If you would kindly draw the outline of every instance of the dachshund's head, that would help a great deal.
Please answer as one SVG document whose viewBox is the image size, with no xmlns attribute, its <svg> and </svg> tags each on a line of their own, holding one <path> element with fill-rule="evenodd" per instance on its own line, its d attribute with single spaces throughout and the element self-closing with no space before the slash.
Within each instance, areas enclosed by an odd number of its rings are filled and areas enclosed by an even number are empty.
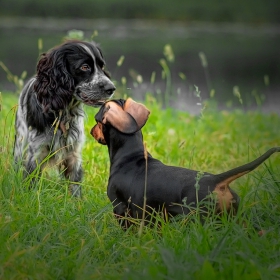
<svg viewBox="0 0 280 280">
<path fill-rule="evenodd" d="M 71 40 L 60 45 L 43 54 L 38 62 L 36 79 L 34 83 L 34 89 L 37 95 L 37 99 L 46 113 L 50 110 L 55 111 L 65 109 L 69 104 L 73 98 L 86 104 L 92 106 L 99 106 L 113 95 L 115 88 L 114 84 L 110 80 L 109 74 L 105 72 L 105 62 L 100 49 L 95 43 L 84 42 L 76 40 Z"/>
<path fill-rule="evenodd" d="M 133 134 L 141 129 L 145 124 L 149 116 L 150 112 L 143 104 L 135 102 L 130 97 L 126 100 L 121 99 L 109 101 L 102 105 L 99 111 L 95 116 L 95 119 L 97 123 L 92 129 L 90 133 L 100 144 L 106 145 L 107 143 L 104 136 L 104 130 L 109 129 L 111 127 L 115 128 L 119 132 L 126 134 Z"/>
</svg>

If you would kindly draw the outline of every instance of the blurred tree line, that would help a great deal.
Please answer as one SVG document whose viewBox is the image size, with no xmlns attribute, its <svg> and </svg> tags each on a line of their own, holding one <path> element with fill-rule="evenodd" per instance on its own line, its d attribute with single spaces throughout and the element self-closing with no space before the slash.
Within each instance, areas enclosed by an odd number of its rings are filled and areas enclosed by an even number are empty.
<svg viewBox="0 0 280 280">
<path fill-rule="evenodd" d="M 127 19 L 134 19 L 138 18 L 145 19 L 175 20 L 194 21 L 231 22 L 256 23 L 280 23 L 280 0 L 174 0 L 170 1 L 156 0 L 81 0 L 50 0 L 46 1 L 30 0 L 0 0 L 0 16 L 50 17 L 79 18 L 86 18 L 90 19 L 103 18 L 111 18 L 116 19 L 120 18 Z"/>
</svg>

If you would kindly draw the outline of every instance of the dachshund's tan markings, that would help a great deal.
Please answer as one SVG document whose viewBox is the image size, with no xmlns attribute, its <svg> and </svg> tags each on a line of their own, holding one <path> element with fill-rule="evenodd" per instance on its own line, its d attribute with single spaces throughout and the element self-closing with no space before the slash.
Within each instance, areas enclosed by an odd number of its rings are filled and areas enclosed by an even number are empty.
<svg viewBox="0 0 280 280">
<path fill-rule="evenodd" d="M 94 138 L 101 144 L 106 145 L 106 143 L 102 130 L 102 123 L 98 122 L 93 128 L 91 133 Z"/>
<path fill-rule="evenodd" d="M 233 181 L 242 176 L 248 173 L 249 173 L 249 171 L 245 171 L 245 172 L 240 173 L 233 176 L 217 184 L 213 192 L 214 193 L 217 195 L 217 207 L 216 211 L 219 213 L 223 212 L 225 209 L 228 213 L 231 209 L 232 205 L 233 202 L 234 204 L 235 200 L 232 194 L 229 189 L 229 184 Z"/>
</svg>

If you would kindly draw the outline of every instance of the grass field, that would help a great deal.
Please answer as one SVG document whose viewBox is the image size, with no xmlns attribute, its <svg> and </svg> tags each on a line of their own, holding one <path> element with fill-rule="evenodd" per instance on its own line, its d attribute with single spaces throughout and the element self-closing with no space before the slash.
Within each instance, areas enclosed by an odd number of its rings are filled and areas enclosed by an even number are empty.
<svg viewBox="0 0 280 280">
<path fill-rule="evenodd" d="M 13 124 L 17 101 L 17 95 L 10 93 L 2 93 L 0 100 L 0 157 L 0 279 L 200 279 L 280 279 L 280 155 L 274 155 L 255 171 L 239 179 L 230 186 L 241 196 L 241 210 L 237 217 L 242 216 L 246 223 L 246 227 L 235 221 L 229 221 L 224 217 L 219 224 L 213 219 L 207 219 L 203 225 L 194 217 L 188 217 L 173 223 L 163 223 L 159 228 L 144 228 L 144 232 L 139 237 L 137 225 L 126 232 L 121 230 L 112 215 L 112 208 L 106 194 L 106 189 L 109 170 L 109 161 L 106 147 L 96 143 L 88 132 L 95 123 L 94 116 L 98 109 L 87 108 L 86 131 L 86 143 L 83 151 L 85 171 L 83 185 L 83 199 L 74 199 L 68 195 L 66 183 L 53 176 L 43 176 L 33 190 L 28 189 L 28 182 L 24 181 L 21 174 L 13 171 L 12 150 L 14 131 Z M 206 108 L 201 116 L 192 116 L 185 112 L 180 112 L 172 109 L 162 110 L 153 98 L 148 97 L 145 103 L 151 111 L 151 116 L 143 129 L 144 139 L 151 154 L 165 163 L 215 173 L 221 172 L 252 160 L 271 147 L 280 145 L 280 118 L 277 114 L 263 115 L 257 112 L 218 112 L 210 107 Z M 262 237 L 257 233 L 261 230 L 266 230 Z"/>
</svg>

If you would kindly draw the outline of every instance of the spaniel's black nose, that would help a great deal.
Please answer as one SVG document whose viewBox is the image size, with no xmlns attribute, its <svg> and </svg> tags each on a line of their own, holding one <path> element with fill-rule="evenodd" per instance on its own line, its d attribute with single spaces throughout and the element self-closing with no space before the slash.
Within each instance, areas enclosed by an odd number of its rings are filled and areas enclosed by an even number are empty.
<svg viewBox="0 0 280 280">
<path fill-rule="evenodd" d="M 105 93 L 108 95 L 112 95 L 116 89 L 116 87 L 111 83 L 109 84 L 108 82 L 104 87 Z"/>
</svg>

